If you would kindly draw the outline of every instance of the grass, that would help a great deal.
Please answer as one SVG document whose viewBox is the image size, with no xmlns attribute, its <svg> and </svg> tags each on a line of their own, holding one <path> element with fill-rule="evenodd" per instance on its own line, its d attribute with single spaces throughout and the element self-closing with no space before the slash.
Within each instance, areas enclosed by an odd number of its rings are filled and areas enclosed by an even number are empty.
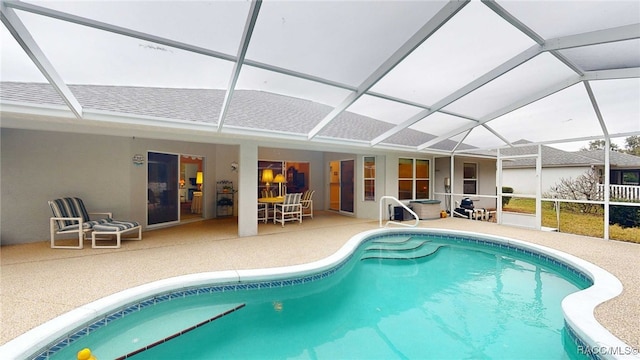
<svg viewBox="0 0 640 360">
<path fill-rule="evenodd" d="M 604 214 L 599 214 L 582 213 L 569 210 L 567 204 L 560 204 L 560 216 L 559 227 L 557 216 L 552 203 L 542 201 L 542 227 L 559 228 L 560 232 L 596 237 L 604 238 Z M 640 243 L 640 228 L 636 227 L 632 228 L 623 228 L 618 225 L 610 225 L 609 230 L 609 239 Z M 513 212 L 531 214 L 535 214 L 535 199 L 512 198 L 508 205 L 504 206 L 502 210 Z"/>
</svg>

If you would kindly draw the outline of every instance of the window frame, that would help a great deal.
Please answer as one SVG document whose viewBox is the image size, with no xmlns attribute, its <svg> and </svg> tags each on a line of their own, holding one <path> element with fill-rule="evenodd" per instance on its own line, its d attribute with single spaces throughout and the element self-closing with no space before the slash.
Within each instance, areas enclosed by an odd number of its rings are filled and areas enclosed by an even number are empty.
<svg viewBox="0 0 640 360">
<path fill-rule="evenodd" d="M 398 186 L 397 188 L 399 200 L 415 200 L 419 198 L 417 197 L 418 191 L 418 182 L 426 182 L 426 191 L 425 198 L 429 200 L 431 192 L 430 180 L 431 174 L 431 159 L 418 158 L 398 157 Z M 411 177 L 401 177 L 401 173 L 400 168 L 402 159 L 411 161 Z M 409 198 L 401 196 L 402 191 L 401 188 L 401 183 L 411 181 L 411 193 Z M 418 177 L 418 162 L 425 161 L 427 168 L 426 177 Z"/>
<path fill-rule="evenodd" d="M 478 163 L 472 162 L 463 162 L 463 186 L 462 190 L 464 195 L 478 195 L 478 177 L 479 168 Z M 465 168 L 466 170 L 467 165 L 472 165 L 474 169 L 474 177 L 470 178 L 466 177 L 466 173 Z M 474 192 L 467 192 L 466 189 L 467 183 L 471 183 L 472 181 L 474 185 Z"/>
<path fill-rule="evenodd" d="M 376 183 L 376 156 L 363 156 L 363 161 L 362 165 L 363 169 L 363 186 L 362 197 L 363 201 L 376 201 L 375 191 Z M 367 164 L 372 162 L 372 168 L 368 177 Z"/>
</svg>

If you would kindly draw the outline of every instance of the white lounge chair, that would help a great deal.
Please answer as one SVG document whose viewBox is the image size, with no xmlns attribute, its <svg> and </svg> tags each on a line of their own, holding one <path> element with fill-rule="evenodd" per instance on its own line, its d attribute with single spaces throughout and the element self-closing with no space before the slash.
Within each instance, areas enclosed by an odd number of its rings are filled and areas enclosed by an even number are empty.
<svg viewBox="0 0 640 360">
<path fill-rule="evenodd" d="M 54 216 L 50 218 L 51 248 L 66 249 L 83 249 L 84 243 L 89 233 L 92 233 L 92 248 L 119 248 L 121 243 L 121 235 L 124 233 L 138 231 L 137 237 L 126 239 L 138 240 L 142 239 L 140 224 L 134 221 L 126 221 L 112 220 L 112 212 L 88 213 L 82 200 L 76 197 L 67 197 L 48 201 Z M 56 245 L 56 235 L 66 235 L 68 234 L 77 234 L 78 238 L 78 245 Z M 116 245 L 98 245 L 96 240 L 109 240 L 113 234 L 116 240 Z M 91 219 L 89 215 L 101 215 Z M 96 237 L 96 235 L 101 235 L 101 237 Z"/>
<path fill-rule="evenodd" d="M 112 220 L 112 212 L 88 213 L 81 198 L 70 197 L 48 201 L 54 216 L 50 218 L 50 224 L 51 248 L 68 249 L 82 249 L 84 240 L 86 239 L 86 234 L 92 231 L 95 225 L 107 223 Z M 77 234 L 78 238 L 78 245 L 56 245 L 56 235 L 67 235 L 69 234 Z M 90 215 L 99 216 L 93 220 L 90 219 Z"/>
</svg>

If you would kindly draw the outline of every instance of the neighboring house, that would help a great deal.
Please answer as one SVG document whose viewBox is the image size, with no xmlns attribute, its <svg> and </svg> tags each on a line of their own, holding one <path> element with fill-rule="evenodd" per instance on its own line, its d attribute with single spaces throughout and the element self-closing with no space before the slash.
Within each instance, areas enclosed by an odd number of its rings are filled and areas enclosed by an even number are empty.
<svg viewBox="0 0 640 360">
<path fill-rule="evenodd" d="M 575 179 L 591 169 L 595 169 L 600 176 L 600 183 L 604 183 L 604 160 L 605 154 L 604 150 L 585 150 L 570 152 L 543 145 L 541 153 L 542 163 L 542 193 L 552 193 L 562 179 Z M 640 157 L 610 150 L 610 172 L 611 198 L 617 198 L 640 199 Z M 511 159 L 503 161 L 503 185 L 512 187 L 515 193 L 524 194 L 535 194 L 536 179 L 535 174 L 535 157 Z M 530 145 L 501 150 L 501 154 L 505 156 L 537 154 L 537 145 Z M 527 144 L 524 139 L 515 144 Z"/>
</svg>

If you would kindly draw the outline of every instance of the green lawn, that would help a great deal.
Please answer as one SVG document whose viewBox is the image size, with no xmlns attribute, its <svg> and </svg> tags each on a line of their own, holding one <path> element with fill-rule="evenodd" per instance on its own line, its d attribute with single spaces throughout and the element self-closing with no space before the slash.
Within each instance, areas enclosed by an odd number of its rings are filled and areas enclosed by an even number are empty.
<svg viewBox="0 0 640 360">
<path fill-rule="evenodd" d="M 588 214 L 577 212 L 567 209 L 567 204 L 561 204 L 560 209 L 560 222 L 559 226 L 560 232 L 597 237 L 604 237 L 604 214 Z M 611 225 L 609 229 L 610 233 L 610 238 L 616 240 L 640 243 L 640 228 L 623 228 L 618 225 Z M 535 199 L 512 198 L 508 205 L 504 206 L 503 210 L 506 211 L 533 214 L 535 213 Z M 542 202 L 542 227 L 558 228 L 558 223 L 556 213 L 553 207 L 553 202 Z"/>
</svg>

